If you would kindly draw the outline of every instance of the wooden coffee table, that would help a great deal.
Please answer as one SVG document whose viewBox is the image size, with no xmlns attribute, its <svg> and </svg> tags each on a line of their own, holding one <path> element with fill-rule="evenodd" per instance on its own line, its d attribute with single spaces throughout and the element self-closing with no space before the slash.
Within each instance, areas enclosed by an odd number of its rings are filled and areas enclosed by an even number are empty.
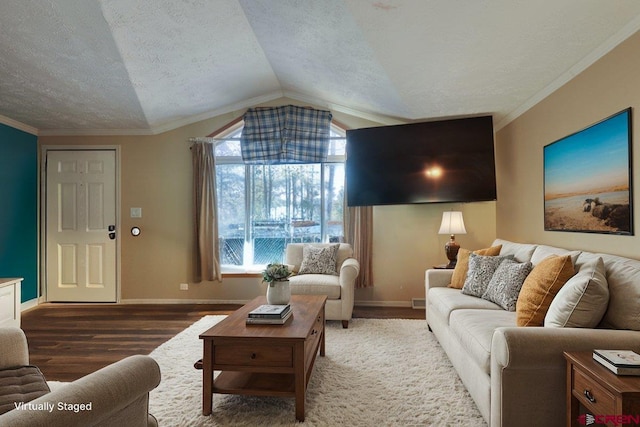
<svg viewBox="0 0 640 427">
<path fill-rule="evenodd" d="M 266 303 L 266 298 L 261 296 L 248 303 L 198 337 L 203 340 L 203 415 L 209 415 L 212 411 L 212 394 L 216 393 L 267 396 L 295 397 L 296 420 L 305 421 L 305 393 L 319 349 L 321 357 L 325 355 L 325 308 L 326 296 L 308 295 L 295 295 L 291 297 L 292 317 L 283 325 L 245 325 L 248 312 L 261 305 Z M 213 376 L 214 370 L 221 371 L 214 382 Z"/>
</svg>

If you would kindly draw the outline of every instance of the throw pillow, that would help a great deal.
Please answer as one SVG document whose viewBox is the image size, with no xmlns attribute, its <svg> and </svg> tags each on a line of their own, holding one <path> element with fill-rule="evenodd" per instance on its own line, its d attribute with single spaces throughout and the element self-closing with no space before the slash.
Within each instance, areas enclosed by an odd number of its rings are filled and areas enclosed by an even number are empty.
<svg viewBox="0 0 640 427">
<path fill-rule="evenodd" d="M 605 275 L 605 268 L 602 258 L 597 258 L 584 263 L 577 274 L 568 280 L 553 300 L 544 320 L 544 326 L 555 327 L 575 327 L 594 328 L 599 324 L 607 309 L 609 297 L 608 284 Z"/>
<path fill-rule="evenodd" d="M 525 280 L 522 287 L 516 304 L 517 322 L 517 326 L 542 326 L 546 314 L 553 299 L 561 288 L 575 273 L 570 254 L 562 256 L 553 255 L 546 258 L 537 264 Z"/>
<path fill-rule="evenodd" d="M 469 256 L 471 251 L 461 248 L 458 253 L 456 265 L 454 269 L 449 287 L 459 289 L 463 288 L 467 276 L 469 265 Z M 473 252 L 478 255 L 489 256 L 495 256 L 499 255 L 502 247 L 501 245 L 491 247 L 477 250 Z"/>
<path fill-rule="evenodd" d="M 338 275 L 336 270 L 337 258 L 337 253 L 339 248 L 339 244 L 333 244 L 335 245 L 323 246 L 304 245 L 303 250 L 303 259 L 298 274 L 323 274 Z"/>
<path fill-rule="evenodd" d="M 497 304 L 505 310 L 512 311 L 516 311 L 516 304 L 523 282 L 531 271 L 533 267 L 531 262 L 519 263 L 515 260 L 505 259 L 497 268 L 492 277 L 482 298 L 493 302 Z"/>
<path fill-rule="evenodd" d="M 495 271 L 502 261 L 504 261 L 508 257 L 494 256 L 484 256 L 471 253 L 469 259 L 469 266 L 468 273 L 463 286 L 462 291 L 463 294 L 479 297 L 482 297 Z"/>
</svg>

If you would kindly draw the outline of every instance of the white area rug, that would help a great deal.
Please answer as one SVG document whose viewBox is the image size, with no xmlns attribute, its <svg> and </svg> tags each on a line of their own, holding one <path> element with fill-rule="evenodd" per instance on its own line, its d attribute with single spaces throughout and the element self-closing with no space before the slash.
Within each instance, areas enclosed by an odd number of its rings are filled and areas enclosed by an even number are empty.
<svg viewBox="0 0 640 427">
<path fill-rule="evenodd" d="M 326 357 L 318 356 L 306 395 L 305 426 L 447 426 L 486 425 L 479 412 L 424 320 L 408 320 L 352 319 L 348 329 L 342 329 L 340 322 L 328 322 L 326 328 Z M 202 357 L 202 343 L 197 336 L 225 317 L 223 316 L 206 316 L 151 353 L 161 367 L 162 380 L 158 388 L 151 392 L 150 412 L 157 417 L 161 427 L 188 426 L 296 426 L 294 398 L 286 398 L 238 396 L 213 394 L 213 415 L 205 417 L 201 414 L 202 402 L 202 372 L 193 368 L 193 363 Z"/>
</svg>

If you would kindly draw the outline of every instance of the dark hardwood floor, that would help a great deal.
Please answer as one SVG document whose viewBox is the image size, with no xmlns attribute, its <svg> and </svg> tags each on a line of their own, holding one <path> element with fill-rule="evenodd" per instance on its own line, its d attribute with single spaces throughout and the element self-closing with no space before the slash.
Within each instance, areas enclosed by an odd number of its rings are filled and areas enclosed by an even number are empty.
<svg viewBox="0 0 640 427">
<path fill-rule="evenodd" d="M 205 315 L 228 314 L 240 306 L 236 305 L 184 304 L 159 305 L 135 304 L 114 305 L 88 304 L 52 304 L 43 304 L 22 314 L 21 326 L 27 337 L 30 354 L 30 363 L 39 367 L 47 380 L 72 381 L 130 355 L 147 354 Z M 354 307 L 353 318 L 398 318 L 425 319 L 425 310 L 390 307 Z"/>
</svg>

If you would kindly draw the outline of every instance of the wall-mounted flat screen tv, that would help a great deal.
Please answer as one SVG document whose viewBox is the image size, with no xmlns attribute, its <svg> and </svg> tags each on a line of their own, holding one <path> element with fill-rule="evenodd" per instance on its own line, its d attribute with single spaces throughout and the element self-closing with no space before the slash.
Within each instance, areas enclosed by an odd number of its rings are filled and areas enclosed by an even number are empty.
<svg viewBox="0 0 640 427">
<path fill-rule="evenodd" d="M 491 115 L 479 117 L 347 130 L 346 164 L 347 204 L 352 206 L 489 201 L 496 199 L 496 189 L 493 124 Z"/>
</svg>

